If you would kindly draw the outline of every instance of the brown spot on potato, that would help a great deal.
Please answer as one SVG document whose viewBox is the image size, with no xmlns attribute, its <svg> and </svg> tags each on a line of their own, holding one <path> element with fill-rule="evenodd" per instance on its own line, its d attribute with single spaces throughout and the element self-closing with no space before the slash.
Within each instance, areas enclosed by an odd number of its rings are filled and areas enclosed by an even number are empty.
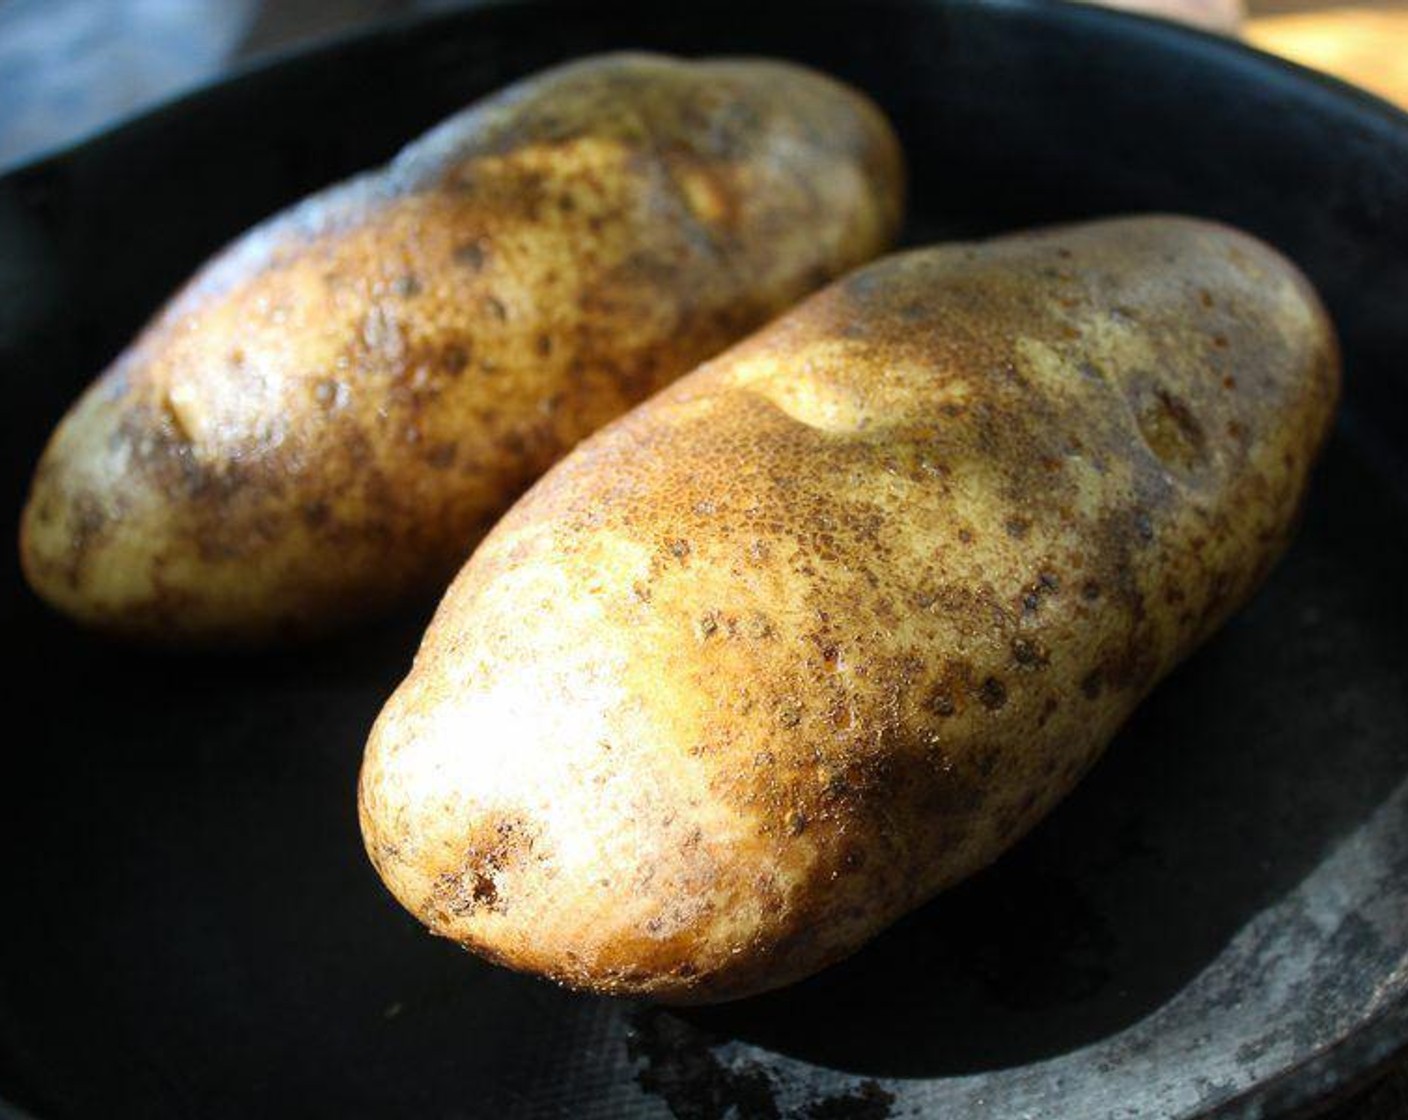
<svg viewBox="0 0 1408 1120">
<path fill-rule="evenodd" d="M 743 625 L 743 632 L 747 637 L 756 641 L 772 638 L 775 632 L 771 619 L 764 613 L 760 611 L 755 611 L 750 613 Z"/>
<path fill-rule="evenodd" d="M 463 344 L 453 344 L 445 347 L 442 351 L 440 365 L 448 374 L 454 376 L 460 374 L 467 366 L 471 358 L 472 353 L 469 347 Z"/>
<path fill-rule="evenodd" d="M 1023 637 L 1019 637 L 1012 640 L 1011 647 L 1013 660 L 1021 667 L 1029 669 L 1037 669 L 1044 668 L 1049 664 L 1050 654 L 1044 645 L 1035 639 Z"/>
<path fill-rule="evenodd" d="M 1161 462 L 1173 469 L 1189 473 L 1202 465 L 1206 454 L 1206 438 L 1201 425 L 1185 403 L 1162 386 L 1154 389 L 1151 398 L 1140 407 L 1137 417 L 1140 432 L 1149 448 Z"/>
<path fill-rule="evenodd" d="M 85 492 L 77 495 L 73 503 L 71 518 L 71 529 L 66 552 L 58 564 L 64 580 L 73 588 L 81 586 L 85 563 L 96 549 L 109 525 L 110 520 L 100 501 L 93 495 Z M 46 509 L 42 515 L 46 521 L 52 517 L 52 513 Z"/>
<path fill-rule="evenodd" d="M 456 443 L 451 440 L 445 440 L 437 443 L 428 450 L 426 460 L 431 467 L 437 470 L 444 470 L 453 466 L 455 461 L 458 448 Z"/>
<path fill-rule="evenodd" d="M 941 683 L 934 688 L 930 695 L 927 706 L 929 710 L 942 717 L 948 717 L 954 715 L 957 711 L 957 703 L 953 686 L 947 683 Z"/>
<path fill-rule="evenodd" d="M 453 252 L 453 258 L 455 263 L 474 271 L 479 271 L 484 267 L 487 260 L 489 251 L 487 241 L 481 237 L 467 242 L 456 247 Z"/>
</svg>

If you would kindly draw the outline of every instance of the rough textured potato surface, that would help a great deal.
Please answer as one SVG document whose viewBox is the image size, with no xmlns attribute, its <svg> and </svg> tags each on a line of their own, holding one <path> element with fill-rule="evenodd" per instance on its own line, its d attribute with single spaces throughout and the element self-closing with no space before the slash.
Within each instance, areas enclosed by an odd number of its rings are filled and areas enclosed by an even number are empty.
<svg viewBox="0 0 1408 1120">
<path fill-rule="evenodd" d="M 257 228 L 213 260 L 165 309 L 64 419 L 40 463 L 22 526 L 22 560 L 32 587 L 61 609 L 93 626 L 165 640 L 251 640 L 321 629 L 443 587 L 495 516 L 553 461 L 584 436 L 829 279 L 886 249 L 899 223 L 902 173 L 897 144 L 881 114 L 859 94 L 823 76 L 783 62 L 732 60 L 689 63 L 645 55 L 610 55 L 549 71 L 454 117 L 406 149 L 388 168 L 328 190 Z"/>
<path fill-rule="evenodd" d="M 1304 279 L 1265 245 L 1224 227 L 1175 217 L 1116 220 L 897 255 L 851 275 L 588 440 L 539 482 L 491 533 L 452 586 L 405 681 L 374 727 L 360 783 L 362 823 L 370 857 L 395 895 L 433 930 L 495 960 L 584 988 L 684 1001 L 727 999 L 782 985 L 849 954 L 895 918 L 993 859 L 1044 815 L 1089 766 L 1142 696 L 1250 594 L 1284 547 L 1337 394 L 1338 360 L 1330 325 Z"/>
</svg>

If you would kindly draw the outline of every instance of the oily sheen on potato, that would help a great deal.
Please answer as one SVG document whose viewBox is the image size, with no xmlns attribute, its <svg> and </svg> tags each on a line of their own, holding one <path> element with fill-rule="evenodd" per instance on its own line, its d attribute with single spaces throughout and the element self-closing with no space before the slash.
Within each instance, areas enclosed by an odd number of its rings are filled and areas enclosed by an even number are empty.
<svg viewBox="0 0 1408 1120">
<path fill-rule="evenodd" d="M 996 858 L 1071 789 L 1147 691 L 1249 596 L 1285 546 L 1338 393 L 1338 357 L 1331 328 L 1308 283 L 1268 246 L 1226 227 L 1169 216 L 1104 221 L 896 255 L 848 276 L 586 441 L 536 485 L 490 534 L 449 589 L 408 676 L 376 722 L 359 785 L 362 826 L 370 857 L 397 898 L 434 931 L 492 959 L 582 988 L 683 1002 L 730 999 L 789 983 L 849 954 L 904 912 Z"/>
<path fill-rule="evenodd" d="M 155 319 L 60 423 L 39 465 L 22 525 L 21 557 L 31 586 L 57 608 L 99 629 L 161 641 L 247 642 L 317 631 L 375 613 L 409 596 L 440 591 L 496 516 L 546 467 L 588 433 L 835 276 L 887 249 L 901 216 L 902 170 L 898 145 L 881 113 L 856 91 L 796 65 L 764 60 L 684 61 L 630 54 L 602 56 L 548 71 L 456 115 L 405 149 L 388 167 L 319 194 L 258 227 L 213 259 Z"/>
</svg>

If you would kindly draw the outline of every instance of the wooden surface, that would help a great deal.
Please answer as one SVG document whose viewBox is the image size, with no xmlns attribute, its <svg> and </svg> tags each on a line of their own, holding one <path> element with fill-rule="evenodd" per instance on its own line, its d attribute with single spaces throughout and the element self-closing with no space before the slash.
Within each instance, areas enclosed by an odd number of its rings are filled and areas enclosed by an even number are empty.
<svg viewBox="0 0 1408 1120">
<path fill-rule="evenodd" d="M 1408 3 L 1380 3 L 1311 8 L 1302 0 L 1273 0 L 1253 11 L 1242 32 L 1247 41 L 1260 48 L 1345 79 L 1408 109 Z"/>
</svg>

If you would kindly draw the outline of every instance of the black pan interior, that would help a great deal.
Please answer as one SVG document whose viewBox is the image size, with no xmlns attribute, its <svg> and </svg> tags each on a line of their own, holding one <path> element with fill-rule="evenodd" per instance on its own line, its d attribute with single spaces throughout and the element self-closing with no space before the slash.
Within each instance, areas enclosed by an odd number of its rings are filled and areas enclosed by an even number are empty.
<svg viewBox="0 0 1408 1120">
<path fill-rule="evenodd" d="M 0 1095 L 43 1118 L 286 1115 L 494 1117 L 1187 1117 L 1297 1108 L 1350 1082 L 1403 1041 L 1408 918 L 1408 632 L 1404 357 L 1408 344 L 1408 121 L 1383 105 L 1233 46 L 1156 23 L 1041 1 L 810 5 L 593 3 L 558 1 L 483 6 L 361 37 L 249 73 L 0 180 L 0 485 L 13 525 L 38 448 L 66 404 L 202 257 L 256 219 L 336 178 L 384 159 L 414 133 L 505 81 L 570 56 L 613 47 L 785 55 L 823 67 L 868 89 L 894 117 L 911 156 L 912 243 L 1108 213 L 1170 209 L 1233 221 L 1280 245 L 1320 286 L 1342 331 L 1349 385 L 1343 418 L 1317 478 L 1300 540 L 1257 601 L 1150 699 L 1079 792 L 997 867 L 925 908 L 845 965 L 784 993 L 724 1008 L 678 1014 L 572 995 L 484 965 L 425 935 L 383 892 L 361 853 L 352 794 L 365 731 L 414 650 L 423 612 L 313 648 L 257 657 L 177 656 L 105 646 L 46 613 L 21 586 L 12 548 L 0 550 L 13 706 L 0 806 L 8 898 L 0 922 Z"/>
</svg>

